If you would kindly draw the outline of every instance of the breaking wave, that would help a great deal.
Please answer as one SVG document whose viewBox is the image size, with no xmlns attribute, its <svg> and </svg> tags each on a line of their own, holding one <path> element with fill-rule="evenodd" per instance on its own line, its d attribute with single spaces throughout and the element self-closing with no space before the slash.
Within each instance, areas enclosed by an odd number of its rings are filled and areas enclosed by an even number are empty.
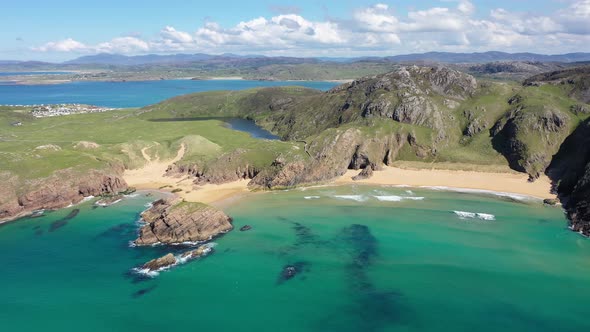
<svg viewBox="0 0 590 332">
<path fill-rule="evenodd" d="M 380 201 L 397 202 L 399 202 L 405 200 L 412 200 L 417 201 L 424 200 L 424 197 L 407 196 L 387 195 L 379 195 L 377 196 L 372 196 L 375 198 Z"/>
<path fill-rule="evenodd" d="M 474 212 L 460 211 L 453 211 L 453 213 L 454 213 L 462 219 L 477 219 L 475 218 L 482 220 L 491 221 L 496 220 L 495 216 L 493 214 L 481 213 Z"/>
<path fill-rule="evenodd" d="M 319 196 L 305 196 L 304 199 L 309 200 L 314 199 L 318 199 L 321 197 Z"/>
<path fill-rule="evenodd" d="M 536 197 L 520 194 L 504 192 L 492 191 L 493 190 L 475 189 L 461 188 L 442 186 L 423 186 L 420 188 L 423 188 L 440 191 L 451 191 L 455 192 L 464 193 L 483 194 L 509 198 L 520 201 L 532 200 L 537 199 Z"/>
<path fill-rule="evenodd" d="M 367 197 L 363 195 L 334 195 L 334 198 L 348 200 L 353 200 L 359 202 L 363 202 L 367 200 Z"/>
</svg>

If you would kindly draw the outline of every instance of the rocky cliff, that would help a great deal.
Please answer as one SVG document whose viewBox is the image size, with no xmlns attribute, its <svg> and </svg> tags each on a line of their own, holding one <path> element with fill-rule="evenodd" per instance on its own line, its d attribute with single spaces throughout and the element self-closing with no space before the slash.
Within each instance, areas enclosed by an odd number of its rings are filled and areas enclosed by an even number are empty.
<svg viewBox="0 0 590 332">
<path fill-rule="evenodd" d="M 65 207 L 71 204 L 79 203 L 84 197 L 115 194 L 127 190 L 127 184 L 121 176 L 123 170 L 114 166 L 109 170 L 92 170 L 84 172 L 80 172 L 68 169 L 58 171 L 49 177 L 30 181 L 25 188 L 18 187 L 19 182 L 8 173 L 0 174 L 3 184 L 0 188 L 0 222 L 28 215 L 36 210 L 47 209 L 56 209 Z"/>
<path fill-rule="evenodd" d="M 590 236 L 590 120 L 586 120 L 576 128 L 576 130 L 566 139 L 553 159 L 547 171 L 547 175 L 552 179 L 555 184 L 555 189 L 565 207 L 571 222 L 571 228 L 576 231 L 580 232 L 587 236 Z"/>
<path fill-rule="evenodd" d="M 167 244 L 172 244 L 186 242 L 191 242 L 206 241 L 226 232 L 230 231 L 233 227 L 231 223 L 232 219 L 221 211 L 207 205 L 201 203 L 183 202 L 176 200 L 165 200 L 161 199 L 153 203 L 153 206 L 142 214 L 142 219 L 147 223 L 139 230 L 139 235 L 135 242 L 138 245 L 149 245 L 158 243 Z"/>
</svg>

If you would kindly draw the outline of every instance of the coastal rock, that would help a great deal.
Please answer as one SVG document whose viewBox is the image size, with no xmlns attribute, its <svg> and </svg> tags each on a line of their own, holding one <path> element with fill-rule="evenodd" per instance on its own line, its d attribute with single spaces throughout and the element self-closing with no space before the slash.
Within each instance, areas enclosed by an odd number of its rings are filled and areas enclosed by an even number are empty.
<svg viewBox="0 0 590 332">
<path fill-rule="evenodd" d="M 124 197 L 123 195 L 111 195 L 102 198 L 95 203 L 95 205 L 103 207 L 107 207 L 111 205 L 115 204 L 121 201 Z"/>
<path fill-rule="evenodd" d="M 373 176 L 373 167 L 369 166 L 367 167 L 366 167 L 357 175 L 351 178 L 355 181 L 363 180 L 367 179 Z"/>
<path fill-rule="evenodd" d="M 233 227 L 231 223 L 232 219 L 221 211 L 205 204 L 162 199 L 153 203 L 153 206 L 142 214 L 142 218 L 147 224 L 142 227 L 139 232 L 139 237 L 135 240 L 135 244 L 140 245 L 149 245 L 158 243 L 167 244 L 172 244 L 186 242 L 191 242 L 206 241 L 226 232 L 230 231 Z"/>
<path fill-rule="evenodd" d="M 49 177 L 33 181 L 25 188 L 19 187 L 18 178 L 11 176 L 9 172 L 0 173 L 0 180 L 3 184 L 0 188 L 0 221 L 9 220 L 30 214 L 36 210 L 49 210 L 61 208 L 78 203 L 88 196 L 112 195 L 127 189 L 127 184 L 121 176 L 123 170 L 113 166 L 112 170 L 93 170 L 82 173 L 67 169 L 58 171 Z"/>
<path fill-rule="evenodd" d="M 243 231 L 248 231 L 252 229 L 252 226 L 248 225 L 245 225 L 241 227 L 240 230 L 240 231 L 245 232 Z"/>
<path fill-rule="evenodd" d="M 168 254 L 162 257 L 151 260 L 146 263 L 142 266 L 142 269 L 146 269 L 149 271 L 157 271 L 161 269 L 169 268 L 177 263 L 177 261 L 173 254 L 169 253 Z"/>
<path fill-rule="evenodd" d="M 544 172 L 551 162 L 553 155 L 558 151 L 561 144 L 566 138 L 570 131 L 570 120 L 569 115 L 557 109 L 546 106 L 530 105 L 526 99 L 518 98 L 514 108 L 497 121 L 491 130 L 492 138 L 492 143 L 495 149 L 504 155 L 512 169 L 528 173 L 531 179 L 536 179 Z"/>
<path fill-rule="evenodd" d="M 277 283 L 280 284 L 293 278 L 305 270 L 304 269 L 310 264 L 306 262 L 297 262 L 295 263 L 284 266 L 278 278 Z"/>
<path fill-rule="evenodd" d="M 207 245 L 202 245 L 200 246 L 196 249 L 188 251 L 184 253 L 180 256 L 182 261 L 195 259 L 206 255 L 207 255 L 213 251 L 213 247 L 210 245 L 205 244 Z"/>
</svg>

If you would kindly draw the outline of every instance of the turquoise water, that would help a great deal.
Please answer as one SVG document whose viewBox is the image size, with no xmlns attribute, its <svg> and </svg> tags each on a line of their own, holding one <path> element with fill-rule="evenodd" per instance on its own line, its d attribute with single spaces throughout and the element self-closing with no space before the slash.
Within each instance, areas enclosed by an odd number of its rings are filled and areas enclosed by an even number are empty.
<svg viewBox="0 0 590 332">
<path fill-rule="evenodd" d="M 225 205 L 224 209 L 233 217 L 236 228 L 249 224 L 253 229 L 246 232 L 235 230 L 216 240 L 215 252 L 208 257 L 179 266 L 151 279 L 143 279 L 129 270 L 170 250 L 164 247 L 134 248 L 127 245 L 136 235 L 138 214 L 153 197 L 139 195 L 107 208 L 93 209 L 90 202 L 38 218 L 22 220 L 0 226 L 0 320 L 5 331 L 156 331 L 171 330 L 251 331 L 580 331 L 590 327 L 590 241 L 566 229 L 566 221 L 560 209 L 544 207 L 538 202 L 521 202 L 489 196 L 389 187 L 345 186 L 255 194 Z M 494 214 L 495 220 L 458 217 L 454 210 L 477 213 Z M 281 280 L 281 271 L 287 265 L 297 265 L 301 272 L 289 280 Z M 63 221 L 76 208 L 81 211 L 73 218 Z"/>
<path fill-rule="evenodd" d="M 219 90 L 239 90 L 258 87 L 285 86 L 302 86 L 322 90 L 328 90 L 338 84 L 332 82 L 272 81 L 224 80 L 157 80 L 155 81 L 102 82 L 78 82 L 48 85 L 26 85 L 0 84 L 0 105 L 25 105 L 48 104 L 77 103 L 119 108 L 132 107 L 140 107 L 156 103 L 175 96 L 196 92 Z"/>
</svg>

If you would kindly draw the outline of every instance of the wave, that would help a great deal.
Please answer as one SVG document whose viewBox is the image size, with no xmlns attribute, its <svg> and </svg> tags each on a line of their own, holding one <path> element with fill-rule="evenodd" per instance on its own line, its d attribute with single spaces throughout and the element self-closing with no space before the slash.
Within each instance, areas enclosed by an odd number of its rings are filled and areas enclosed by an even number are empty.
<svg viewBox="0 0 590 332">
<path fill-rule="evenodd" d="M 505 197 L 520 201 L 533 200 L 539 199 L 537 197 L 520 194 L 504 192 L 495 191 L 482 189 L 476 189 L 462 188 L 442 186 L 422 186 L 419 188 L 431 189 L 429 190 L 446 191 L 450 191 L 462 193 L 484 194 L 488 195 L 492 195 L 500 197 Z"/>
<path fill-rule="evenodd" d="M 305 196 L 304 199 L 309 200 L 314 199 L 318 199 L 321 197 L 319 196 Z"/>
<path fill-rule="evenodd" d="M 363 195 L 335 195 L 332 197 L 339 199 L 349 200 L 353 200 L 359 202 L 363 202 L 367 200 L 367 197 Z"/>
<path fill-rule="evenodd" d="M 397 202 L 402 201 L 403 197 L 394 195 L 390 195 L 386 196 L 372 196 L 375 198 L 380 201 Z"/>
<path fill-rule="evenodd" d="M 405 200 L 411 200 L 418 201 L 423 200 L 426 198 L 424 197 L 418 197 L 410 196 L 412 197 L 407 196 L 387 195 L 380 195 L 378 196 L 372 196 L 375 198 L 380 201 L 397 202 L 399 202 Z"/>
<path fill-rule="evenodd" d="M 122 199 L 118 199 L 112 202 L 106 203 L 104 203 L 99 201 L 95 203 L 95 205 L 103 207 L 107 207 L 118 203 L 122 201 Z"/>
<path fill-rule="evenodd" d="M 491 214 L 474 212 L 460 211 L 453 211 L 453 214 L 454 213 L 462 219 L 477 219 L 475 218 L 482 220 L 491 221 L 496 220 L 495 215 Z"/>
</svg>

